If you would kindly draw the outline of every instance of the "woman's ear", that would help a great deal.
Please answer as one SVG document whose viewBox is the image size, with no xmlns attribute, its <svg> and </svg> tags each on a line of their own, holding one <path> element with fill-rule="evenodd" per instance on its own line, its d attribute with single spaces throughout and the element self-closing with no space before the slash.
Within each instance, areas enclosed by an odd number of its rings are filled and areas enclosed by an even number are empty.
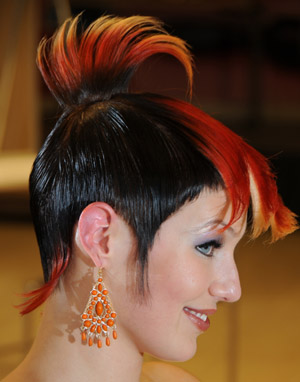
<svg viewBox="0 0 300 382">
<path fill-rule="evenodd" d="M 114 223 L 116 218 L 116 214 L 112 208 L 108 204 L 101 202 L 94 202 L 86 207 L 82 212 L 79 219 L 76 231 L 75 240 L 80 250 L 90 257 L 96 267 L 104 267 L 110 251 L 110 244 L 109 242 L 111 227 Z"/>
</svg>

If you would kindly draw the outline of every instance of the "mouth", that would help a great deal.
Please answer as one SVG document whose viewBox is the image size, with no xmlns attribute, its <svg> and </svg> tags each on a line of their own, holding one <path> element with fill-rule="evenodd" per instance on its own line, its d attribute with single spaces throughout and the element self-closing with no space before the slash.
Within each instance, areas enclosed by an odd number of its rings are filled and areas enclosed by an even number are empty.
<svg viewBox="0 0 300 382">
<path fill-rule="evenodd" d="M 183 308 L 184 312 L 187 316 L 198 329 L 203 332 L 207 330 L 210 326 L 210 319 L 209 321 L 208 315 L 213 315 L 216 311 L 216 309 L 198 310 L 186 307 Z"/>
</svg>

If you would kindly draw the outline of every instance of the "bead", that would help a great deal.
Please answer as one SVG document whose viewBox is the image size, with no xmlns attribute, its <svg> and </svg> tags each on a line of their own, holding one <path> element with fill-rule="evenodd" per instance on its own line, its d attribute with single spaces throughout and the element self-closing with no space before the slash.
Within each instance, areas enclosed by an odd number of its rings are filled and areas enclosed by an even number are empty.
<svg viewBox="0 0 300 382">
<path fill-rule="evenodd" d="M 93 344 L 93 339 L 94 338 L 90 337 L 88 342 L 89 346 L 92 346 Z"/>
<path fill-rule="evenodd" d="M 102 347 L 102 343 L 100 339 L 97 341 L 97 345 L 99 349 L 100 348 Z"/>
<path fill-rule="evenodd" d="M 106 338 L 106 345 L 109 346 L 110 346 L 110 340 L 107 336 Z"/>
<path fill-rule="evenodd" d="M 117 333 L 114 329 L 113 333 L 113 337 L 116 341 L 117 337 Z"/>
<path fill-rule="evenodd" d="M 89 321 L 85 321 L 84 324 L 85 327 L 90 327 L 91 326 L 91 322 Z"/>
<path fill-rule="evenodd" d="M 92 290 L 92 295 L 97 295 L 97 291 L 96 290 Z"/>
<path fill-rule="evenodd" d="M 87 314 L 82 314 L 81 318 L 82 316 L 82 319 L 86 319 L 88 317 Z"/>
<path fill-rule="evenodd" d="M 102 282 L 104 280 L 102 278 L 98 278 L 98 282 Z"/>
<path fill-rule="evenodd" d="M 90 330 L 92 332 L 94 332 L 96 329 L 96 325 L 93 325 Z"/>
<path fill-rule="evenodd" d="M 115 318 L 116 317 L 116 313 L 113 312 L 111 315 L 112 318 Z"/>
<path fill-rule="evenodd" d="M 95 305 L 96 303 L 97 302 L 93 301 L 92 300 L 91 305 Z"/>
<path fill-rule="evenodd" d="M 103 295 L 107 295 L 108 294 L 108 290 L 104 289 L 106 290 L 103 290 L 102 294 L 103 292 Z"/>
<path fill-rule="evenodd" d="M 102 327 L 104 331 L 107 331 L 107 327 L 104 323 L 102 326 Z"/>
<path fill-rule="evenodd" d="M 90 313 L 89 318 L 92 319 L 93 317 L 92 313 L 91 315 Z"/>
<path fill-rule="evenodd" d="M 90 316 L 92 314 L 92 310 L 88 310 L 87 314 L 88 313 Z"/>
<path fill-rule="evenodd" d="M 100 284 L 98 284 L 98 291 L 100 291 L 101 293 L 102 289 L 102 285 Z"/>
<path fill-rule="evenodd" d="M 102 315 L 104 309 L 103 304 L 99 301 L 96 305 L 96 309 L 95 307 L 97 315 L 100 316 Z"/>
<path fill-rule="evenodd" d="M 110 327 L 114 325 L 114 321 L 112 319 L 108 319 L 110 320 L 107 320 L 107 325 L 110 326 Z"/>
<path fill-rule="evenodd" d="M 97 321 L 96 318 L 93 318 L 92 321 L 95 322 Z"/>
<path fill-rule="evenodd" d="M 109 318 L 109 314 L 107 314 L 106 313 L 105 318 Z"/>
<path fill-rule="evenodd" d="M 98 297 L 95 297 L 93 298 L 95 302 L 96 301 L 98 300 Z"/>
<path fill-rule="evenodd" d="M 86 341 L 86 333 L 84 332 L 82 332 L 82 341 Z"/>
<path fill-rule="evenodd" d="M 100 334 L 102 329 L 101 330 L 101 326 L 97 326 L 97 333 Z"/>
</svg>

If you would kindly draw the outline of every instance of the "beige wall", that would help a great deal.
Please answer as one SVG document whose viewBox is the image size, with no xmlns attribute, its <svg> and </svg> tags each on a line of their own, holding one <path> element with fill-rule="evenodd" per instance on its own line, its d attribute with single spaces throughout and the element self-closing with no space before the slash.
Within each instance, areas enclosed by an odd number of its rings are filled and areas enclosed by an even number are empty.
<svg viewBox="0 0 300 382">
<path fill-rule="evenodd" d="M 38 148 L 40 138 L 39 123 L 39 103 L 37 79 L 38 71 L 35 63 L 36 49 L 38 41 L 39 17 L 39 2 L 36 0 L 1 0 L 0 3 L 0 155 L 2 150 L 7 151 L 15 150 L 22 151 L 34 151 Z"/>
<path fill-rule="evenodd" d="M 300 358 L 300 258 L 299 254 L 300 242 L 299 232 L 270 247 L 263 246 L 260 240 L 247 245 L 243 243 L 239 246 L 236 257 L 240 272 L 243 289 L 243 296 L 240 302 L 232 305 L 220 304 L 218 312 L 212 319 L 212 325 L 208 332 L 199 337 L 197 355 L 190 361 L 181 365 L 194 374 L 203 382 L 300 382 L 299 362 Z M 0 300 L 2 305 L 0 320 L 0 379 L 22 360 L 34 336 L 39 318 L 40 312 L 34 312 L 22 319 L 12 305 L 21 301 L 15 294 L 32 287 L 42 280 L 37 248 L 32 227 L 26 223 L 12 224 L 0 223 L 1 250 L 0 255 Z M 149 355 L 146 360 L 152 359 Z"/>
</svg>

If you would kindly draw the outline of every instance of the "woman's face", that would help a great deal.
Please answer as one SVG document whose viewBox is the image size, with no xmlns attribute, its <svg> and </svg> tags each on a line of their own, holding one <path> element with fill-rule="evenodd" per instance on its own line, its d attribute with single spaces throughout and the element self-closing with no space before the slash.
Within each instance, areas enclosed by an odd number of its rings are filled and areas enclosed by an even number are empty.
<svg viewBox="0 0 300 382">
<path fill-rule="evenodd" d="M 185 205 L 162 224 L 155 238 L 153 246 L 149 253 L 149 264 L 148 269 L 150 294 L 147 303 L 139 304 L 127 294 L 123 293 L 114 294 L 113 302 L 118 313 L 118 327 L 119 337 L 126 336 L 135 342 L 140 352 L 147 352 L 159 358 L 177 361 L 183 361 L 192 357 L 196 350 L 196 338 L 209 327 L 208 315 L 215 313 L 219 301 L 235 302 L 241 297 L 241 291 L 238 273 L 234 259 L 234 249 L 244 233 L 245 227 L 245 216 L 237 221 L 230 227 L 223 232 L 219 232 L 230 219 L 231 210 L 227 205 L 227 200 L 225 192 L 221 191 L 203 191 L 199 197 L 194 201 Z"/>
</svg>

